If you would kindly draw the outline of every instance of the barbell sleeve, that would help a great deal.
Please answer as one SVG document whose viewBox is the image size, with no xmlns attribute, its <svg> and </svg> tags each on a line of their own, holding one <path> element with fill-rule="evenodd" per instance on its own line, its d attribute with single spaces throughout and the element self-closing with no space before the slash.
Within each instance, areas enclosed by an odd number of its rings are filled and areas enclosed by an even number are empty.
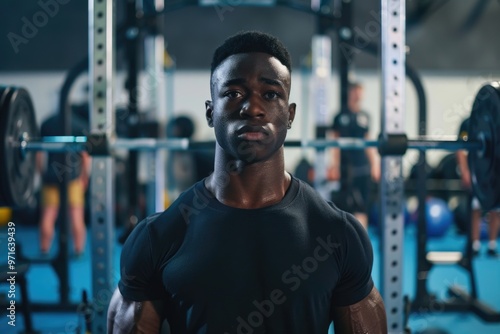
<svg viewBox="0 0 500 334">
<path fill-rule="evenodd" d="M 50 136 L 38 138 L 28 138 L 23 136 L 20 141 L 20 148 L 24 151 L 43 151 L 56 153 L 73 152 L 87 151 L 87 136 Z"/>
<path fill-rule="evenodd" d="M 408 140 L 408 149 L 429 150 L 445 150 L 452 151 L 465 150 L 469 151 L 478 150 L 484 150 L 485 144 L 480 141 L 473 141 L 439 140 L 413 139 Z"/>
</svg>

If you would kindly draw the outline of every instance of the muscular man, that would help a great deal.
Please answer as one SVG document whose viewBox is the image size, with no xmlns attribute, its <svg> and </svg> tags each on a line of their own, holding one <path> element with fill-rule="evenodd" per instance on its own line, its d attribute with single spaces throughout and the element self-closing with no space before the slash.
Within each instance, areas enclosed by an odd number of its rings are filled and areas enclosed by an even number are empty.
<svg viewBox="0 0 500 334">
<path fill-rule="evenodd" d="M 211 101 L 206 101 L 206 118 L 209 126 L 214 128 L 217 143 L 214 172 L 185 192 L 165 211 L 149 217 L 139 224 L 124 245 L 121 258 L 121 278 L 108 309 L 108 329 L 110 333 L 157 333 L 164 318 L 168 321 L 172 333 L 215 333 L 326 334 L 332 321 L 337 333 L 387 333 L 385 308 L 382 299 L 371 278 L 373 252 L 367 233 L 354 217 L 322 199 L 312 188 L 285 171 L 283 146 L 286 135 L 294 120 L 296 105 L 289 102 L 291 82 L 291 61 L 287 50 L 275 37 L 257 32 L 245 32 L 229 38 L 214 53 L 211 72 Z"/>
</svg>

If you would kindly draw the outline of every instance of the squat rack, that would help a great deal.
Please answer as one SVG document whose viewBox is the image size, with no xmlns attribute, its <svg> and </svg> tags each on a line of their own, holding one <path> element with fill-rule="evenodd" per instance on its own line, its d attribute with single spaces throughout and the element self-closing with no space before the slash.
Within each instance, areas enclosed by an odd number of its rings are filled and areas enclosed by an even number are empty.
<svg viewBox="0 0 500 334">
<path fill-rule="evenodd" d="M 92 242 L 92 300 L 93 310 L 92 333 L 106 333 L 107 306 L 115 287 L 115 281 L 121 273 L 113 271 L 113 244 L 114 240 L 113 223 L 113 158 L 96 156 L 92 160 L 91 194 L 90 198 Z M 382 285 L 380 290 L 386 304 L 389 333 L 400 333 L 404 331 L 404 312 L 402 290 L 403 218 L 403 193 L 402 156 L 383 156 L 381 164 L 382 169 L 381 196 L 382 233 L 381 248 L 382 259 L 381 264 Z M 89 0 L 89 106 L 91 129 L 91 134 L 111 137 L 115 128 L 113 98 L 115 48 L 114 43 L 114 1 Z M 405 2 L 400 0 L 381 0 L 381 18 L 382 92 L 383 110 L 381 132 L 382 136 L 404 133 L 405 81 Z M 265 5 L 287 5 L 294 8 L 298 5 L 282 1 Z M 180 7 L 199 4 L 189 1 Z M 314 14 L 321 16 L 320 9 Z M 252 2 L 238 5 L 252 5 Z"/>
</svg>

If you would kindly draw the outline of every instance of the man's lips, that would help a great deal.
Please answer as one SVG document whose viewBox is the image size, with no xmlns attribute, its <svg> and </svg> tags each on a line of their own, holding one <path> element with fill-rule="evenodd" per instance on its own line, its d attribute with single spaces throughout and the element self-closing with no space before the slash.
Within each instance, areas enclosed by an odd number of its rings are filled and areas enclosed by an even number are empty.
<svg viewBox="0 0 500 334">
<path fill-rule="evenodd" d="M 262 140 L 269 135 L 269 132 L 262 126 L 254 126 L 247 125 L 240 127 L 237 131 L 238 138 L 239 138 L 243 140 L 254 141 L 258 141 Z"/>
</svg>

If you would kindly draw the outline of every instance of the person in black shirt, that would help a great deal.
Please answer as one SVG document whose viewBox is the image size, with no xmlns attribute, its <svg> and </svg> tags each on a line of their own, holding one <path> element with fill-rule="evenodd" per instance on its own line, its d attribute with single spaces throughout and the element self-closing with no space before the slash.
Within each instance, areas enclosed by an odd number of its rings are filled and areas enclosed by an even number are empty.
<svg viewBox="0 0 500 334">
<path fill-rule="evenodd" d="M 476 197 L 472 197 L 471 208 L 472 209 L 471 218 L 472 227 L 471 231 L 473 255 L 478 255 L 481 247 L 480 236 L 480 231 L 482 212 L 479 201 Z M 489 238 L 487 254 L 493 257 L 497 257 L 497 240 L 500 228 L 500 213 L 497 211 L 490 211 L 488 214 L 489 233 Z M 471 177 L 467 159 L 467 151 L 463 150 L 456 151 L 456 156 L 463 187 L 470 192 L 472 191 Z M 469 118 L 465 118 L 461 123 L 459 131 L 458 140 L 467 141 L 469 129 Z"/>
<path fill-rule="evenodd" d="M 211 74 L 211 101 L 206 101 L 206 118 L 216 137 L 216 153 L 213 173 L 186 191 L 165 211 L 151 216 L 139 223 L 123 247 L 120 265 L 121 278 L 108 308 L 108 333 L 157 333 L 164 318 L 168 322 L 171 333 L 213 333 L 326 334 L 333 319 L 336 333 L 387 333 L 386 314 L 382 299 L 371 278 L 373 251 L 366 231 L 354 217 L 321 198 L 311 187 L 286 172 L 284 164 L 284 141 L 295 115 L 296 105 L 289 102 L 291 82 L 291 66 L 288 51 L 275 37 L 257 32 L 246 32 L 230 37 L 214 53 Z"/>
<path fill-rule="evenodd" d="M 44 159 L 45 152 L 38 152 L 37 157 L 38 170 L 44 170 L 42 177 L 42 211 L 39 225 L 40 231 L 40 252 L 45 255 L 49 253 L 54 236 L 56 220 L 59 212 L 60 198 L 59 188 L 64 176 L 68 174 L 69 183 L 67 192 L 74 252 L 77 257 L 84 252 L 86 239 L 85 212 L 85 193 L 89 180 L 90 158 L 87 152 L 70 152 L 66 155 L 62 153 L 48 153 Z M 43 121 L 41 128 L 41 136 L 61 136 L 64 128 L 60 115 L 56 114 Z M 88 122 L 76 115 L 72 115 L 72 135 L 83 136 L 88 128 Z"/>
<path fill-rule="evenodd" d="M 369 148 L 364 151 L 360 150 L 340 150 L 336 148 L 332 150 L 332 162 L 327 171 L 327 178 L 332 181 L 340 181 L 341 189 L 340 191 L 342 200 L 336 201 L 336 203 L 340 208 L 349 212 L 353 213 L 360 222 L 366 228 L 368 224 L 367 214 L 368 208 L 370 184 L 370 177 L 377 183 L 380 178 L 380 169 L 377 154 L 374 148 Z M 363 86 L 359 83 L 352 83 L 349 85 L 347 110 L 343 110 L 335 116 L 333 123 L 332 130 L 334 138 L 345 137 L 350 137 L 367 139 L 369 131 L 370 119 L 369 115 L 361 109 L 361 104 L 363 92 Z"/>
</svg>

